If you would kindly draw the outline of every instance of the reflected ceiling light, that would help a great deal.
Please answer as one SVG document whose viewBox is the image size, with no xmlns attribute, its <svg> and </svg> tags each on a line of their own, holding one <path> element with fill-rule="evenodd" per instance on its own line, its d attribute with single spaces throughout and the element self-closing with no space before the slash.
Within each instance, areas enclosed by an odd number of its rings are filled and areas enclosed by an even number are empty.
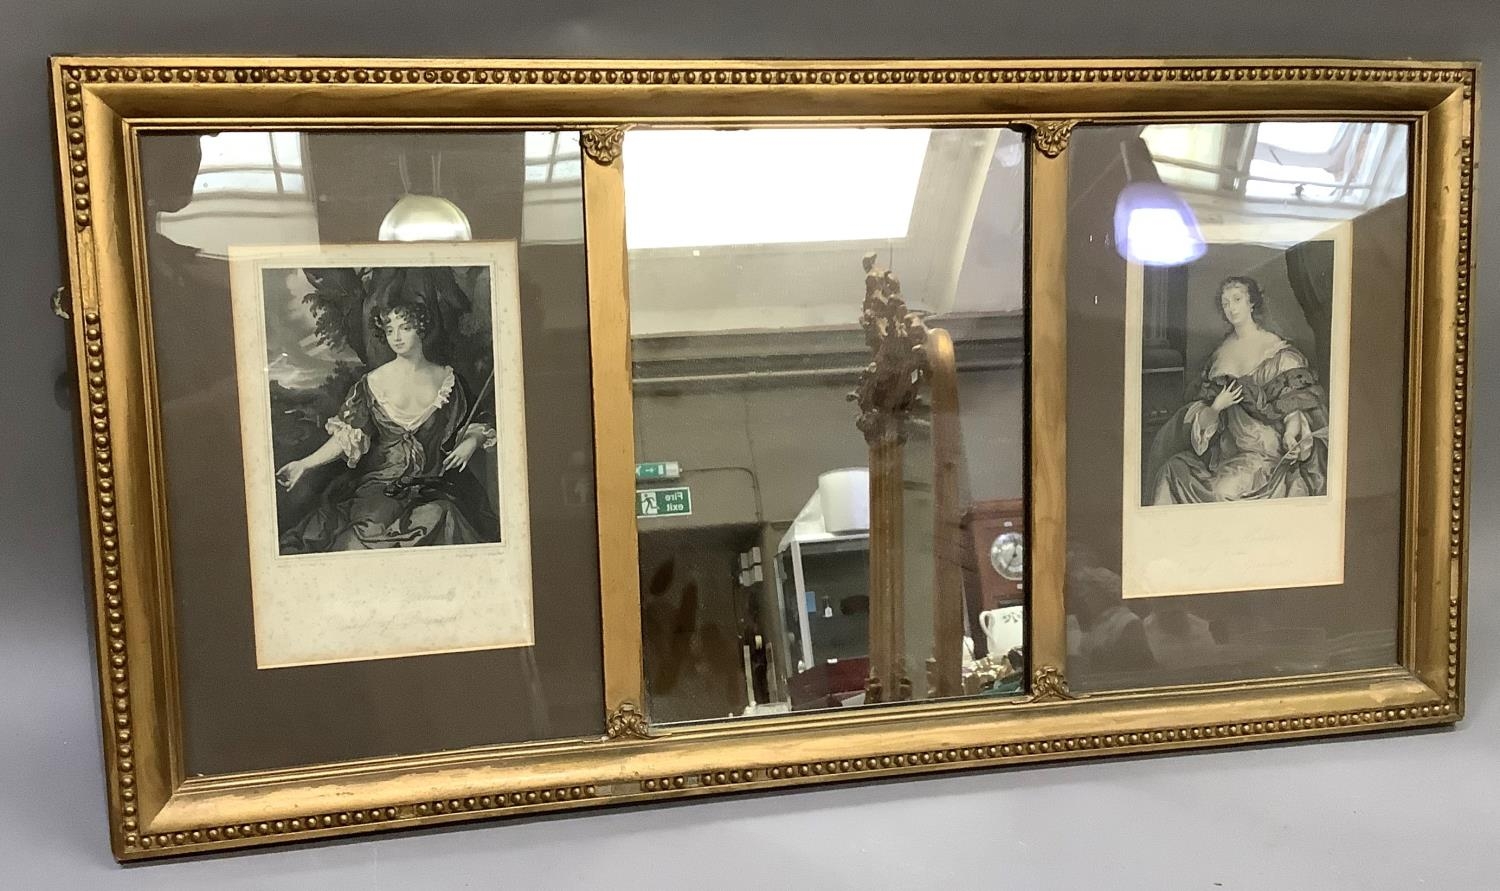
<svg viewBox="0 0 1500 891">
<path fill-rule="evenodd" d="M 404 194 L 386 215 L 379 228 L 378 240 L 383 242 L 472 241 L 472 230 L 466 215 L 452 202 L 438 196 L 440 177 L 440 155 L 433 154 L 433 195 L 412 194 L 404 154 L 398 159 Z"/>
<path fill-rule="evenodd" d="M 1149 266 L 1177 266 L 1196 260 L 1205 253 L 1206 247 L 1194 213 L 1178 192 L 1162 183 L 1149 149 L 1143 139 L 1137 136 L 1122 142 L 1121 150 L 1127 181 L 1117 200 L 1114 217 L 1116 250 L 1127 260 Z"/>
<path fill-rule="evenodd" d="M 420 241 L 467 241 L 472 239 L 472 230 L 465 214 L 453 202 L 435 196 L 408 194 L 400 199 L 386 215 L 380 226 L 378 240 L 383 241 L 407 242 Z"/>
<path fill-rule="evenodd" d="M 907 235 L 931 131 L 919 128 L 825 128 L 821 129 L 755 129 L 732 131 L 629 131 L 626 136 L 624 168 L 628 247 L 635 249 L 900 239 Z"/>
</svg>

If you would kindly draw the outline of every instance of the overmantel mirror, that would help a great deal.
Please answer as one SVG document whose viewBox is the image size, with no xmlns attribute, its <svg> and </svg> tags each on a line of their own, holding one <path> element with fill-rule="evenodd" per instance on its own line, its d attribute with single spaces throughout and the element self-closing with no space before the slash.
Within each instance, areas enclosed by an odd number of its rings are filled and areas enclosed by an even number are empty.
<svg viewBox="0 0 1500 891">
<path fill-rule="evenodd" d="M 539 811 L 858 778 L 1452 723 L 1462 714 L 1467 386 L 1476 74 L 1472 64 L 1323 60 L 816 62 L 549 62 L 187 58 L 57 58 L 52 70 L 75 352 L 113 851 L 132 859 Z"/>
</svg>

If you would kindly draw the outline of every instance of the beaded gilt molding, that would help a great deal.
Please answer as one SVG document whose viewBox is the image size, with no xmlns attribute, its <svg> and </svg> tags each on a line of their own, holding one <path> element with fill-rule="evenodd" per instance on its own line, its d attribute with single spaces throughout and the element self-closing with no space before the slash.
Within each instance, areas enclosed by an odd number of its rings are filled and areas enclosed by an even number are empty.
<svg viewBox="0 0 1500 891">
<path fill-rule="evenodd" d="M 828 781 L 1451 723 L 1462 715 L 1469 339 L 1476 118 L 1474 67 L 1400 62 L 1248 60 L 1188 62 L 682 63 L 180 59 L 67 59 L 54 62 L 53 81 L 80 394 L 113 848 L 120 859 L 207 851 L 253 844 L 718 791 L 783 787 Z M 706 114 L 756 115 L 771 86 L 836 104 L 843 95 L 873 118 L 882 96 L 942 99 L 944 112 L 967 96 L 1052 97 L 1057 107 L 1026 97 L 1001 116 L 1031 131 L 1033 148 L 1046 159 L 1065 159 L 1070 134 L 1083 123 L 1152 118 L 1150 110 L 1122 118 L 1112 101 L 1182 87 L 1185 95 L 1209 96 L 1214 85 L 1226 89 L 1294 86 L 1326 107 L 1403 120 L 1436 120 L 1441 96 L 1461 97 L 1461 109 L 1423 133 L 1452 141 L 1452 222 L 1439 240 L 1418 247 L 1442 264 L 1434 274 L 1447 293 L 1427 296 L 1442 372 L 1422 359 L 1424 398 L 1436 405 L 1421 434 L 1444 444 L 1437 497 L 1448 512 L 1437 530 L 1448 565 L 1427 567 L 1431 601 L 1404 607 L 1417 622 L 1412 674 L 1432 682 L 1387 688 L 1356 707 L 1304 707 L 1249 720 L 1150 720 L 1156 704 L 1070 692 L 1064 664 L 1038 662 L 1028 696 L 1016 701 L 930 713 L 895 709 L 889 730 L 875 722 L 808 724 L 805 733 L 822 732 L 838 756 L 787 760 L 773 727 L 743 731 L 652 728 L 646 711 L 627 701 L 612 706 L 604 736 L 579 748 L 631 757 L 690 744 L 702 747 L 702 769 L 600 775 L 593 781 L 538 783 L 496 766 L 496 781 L 479 794 L 434 795 L 435 785 L 414 786 L 384 804 L 356 807 L 283 808 L 257 817 L 157 829 L 164 800 L 142 801 L 149 778 L 174 772 L 163 764 L 142 765 L 139 742 L 165 730 L 155 713 L 137 714 L 136 698 L 161 679 L 139 665 L 161 670 L 139 616 L 151 615 L 157 593 L 126 584 L 137 554 L 121 544 L 121 500 L 141 493 L 139 469 L 116 463 L 117 436 L 135 436 L 119 418 L 138 408 L 123 401 L 138 388 L 128 365 L 112 366 L 107 356 L 139 356 L 125 311 L 116 305 L 95 230 L 121 211 L 120 157 L 99 154 L 119 147 L 91 128 L 123 119 L 109 110 L 124 90 L 145 106 L 158 94 L 165 109 L 183 91 L 214 91 L 232 105 L 237 89 L 305 92 L 379 86 L 383 96 L 424 95 L 443 87 L 487 88 L 476 95 L 579 96 L 596 89 L 627 102 L 681 94 L 701 98 Z M 570 110 L 589 158 L 606 166 L 618 159 L 627 119 Z M 962 729 L 963 745 L 941 744 L 946 719 Z M 992 732 L 972 729 L 978 714 L 1005 715 Z M 1362 694 L 1351 686 L 1325 702 L 1356 702 Z M 99 164 L 108 164 L 107 191 L 100 192 Z M 360 114 L 381 115 L 378 101 Z"/>
<path fill-rule="evenodd" d="M 1453 713 L 1451 703 L 1408 708 L 1364 710 L 1305 715 L 1275 720 L 1200 725 L 1033 740 L 1029 742 L 881 753 L 868 756 L 726 769 L 683 775 L 644 778 L 636 782 L 510 791 L 349 811 L 287 815 L 277 819 L 137 836 L 133 843 L 142 851 L 181 853 L 216 849 L 218 842 L 256 839 L 317 838 L 341 829 L 374 830 L 455 822 L 476 816 L 532 813 L 668 792 L 684 793 L 730 787 L 738 791 L 777 788 L 826 780 L 846 780 L 1048 761 L 1071 753 L 1138 754 L 1159 751 L 1188 741 L 1195 746 L 1218 746 L 1292 738 L 1304 735 L 1425 726 Z"/>
<path fill-rule="evenodd" d="M 1086 63 L 990 64 L 961 62 L 935 67 L 896 62 L 872 65 L 791 62 L 759 65 L 740 62 L 634 65 L 624 63 L 512 65 L 436 60 L 416 66 L 375 60 L 339 60 L 333 65 L 309 59 L 305 64 L 236 64 L 232 62 L 201 65 L 87 63 L 82 60 L 64 60 L 64 78 L 88 83 L 195 84 L 352 84 L 635 85 L 784 85 L 788 86 L 1154 83 L 1229 83 L 1243 81 L 1277 81 L 1368 83 L 1444 83 L 1474 86 L 1474 69 L 1457 67 L 1434 68 L 1415 63 L 1371 64 L 1359 61 L 1322 61 L 1307 66 L 1281 59 L 1252 64 L 1137 64 L 1117 66 Z"/>
</svg>

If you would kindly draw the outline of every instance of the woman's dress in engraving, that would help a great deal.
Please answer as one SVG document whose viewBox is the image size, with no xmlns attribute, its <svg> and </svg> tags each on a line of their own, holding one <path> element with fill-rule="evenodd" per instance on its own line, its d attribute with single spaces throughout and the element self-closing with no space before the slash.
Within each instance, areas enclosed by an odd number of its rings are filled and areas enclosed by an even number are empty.
<svg viewBox="0 0 1500 891">
<path fill-rule="evenodd" d="M 1153 504 L 1175 504 L 1283 498 L 1327 494 L 1327 442 L 1328 412 L 1326 392 L 1302 352 L 1283 339 L 1275 338 L 1250 374 L 1239 376 L 1228 373 L 1221 366 L 1222 346 L 1207 363 L 1192 401 L 1174 414 L 1156 436 L 1146 466 L 1152 469 L 1147 492 Z M 1238 403 L 1219 410 L 1211 409 L 1216 394 L 1236 381 L 1245 395 Z"/>
<path fill-rule="evenodd" d="M 441 470 L 447 448 L 478 425 L 486 447 L 494 447 L 495 433 L 491 418 L 471 417 L 472 398 L 459 377 L 450 366 L 435 399 L 425 410 L 410 416 L 392 407 L 394 400 L 383 400 L 367 373 L 353 385 L 336 415 L 328 420 L 325 428 L 339 447 L 348 469 L 329 484 L 314 510 L 281 536 L 281 552 L 287 554 L 495 542 L 500 541 L 500 525 L 475 468 Z"/>
</svg>

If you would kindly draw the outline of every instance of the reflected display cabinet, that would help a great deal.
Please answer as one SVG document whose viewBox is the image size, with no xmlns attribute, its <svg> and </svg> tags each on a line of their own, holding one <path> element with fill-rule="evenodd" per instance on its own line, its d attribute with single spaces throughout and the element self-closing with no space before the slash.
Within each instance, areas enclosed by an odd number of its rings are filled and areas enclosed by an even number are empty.
<svg viewBox="0 0 1500 891">
<path fill-rule="evenodd" d="M 1469 335 L 1477 100 L 1474 64 L 1320 59 L 688 62 L 57 57 L 51 71 L 69 283 L 58 304 L 72 335 L 112 851 L 126 861 L 498 816 L 846 780 L 1451 724 L 1463 715 Z"/>
</svg>

